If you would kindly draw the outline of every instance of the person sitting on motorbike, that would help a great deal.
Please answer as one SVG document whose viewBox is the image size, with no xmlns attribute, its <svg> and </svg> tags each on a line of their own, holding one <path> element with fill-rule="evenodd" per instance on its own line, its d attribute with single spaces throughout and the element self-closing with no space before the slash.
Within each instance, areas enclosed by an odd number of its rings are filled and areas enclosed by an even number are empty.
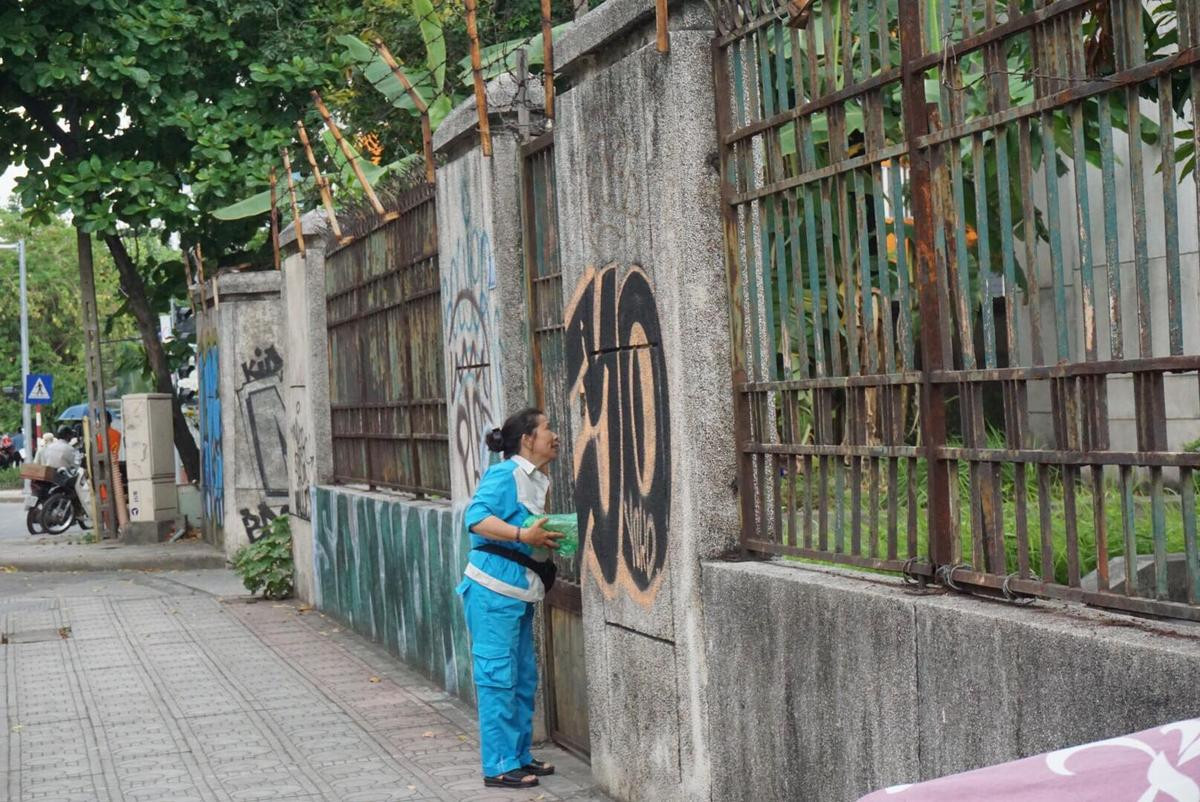
<svg viewBox="0 0 1200 802">
<path fill-rule="evenodd" d="M 57 469 L 74 469 L 81 467 L 83 454 L 70 443 L 75 434 L 69 426 L 62 426 L 57 431 L 53 442 L 39 450 L 34 459 L 34 463 Z M 86 514 L 91 514 L 90 485 L 83 470 L 79 470 L 76 476 L 76 492 Z"/>
</svg>

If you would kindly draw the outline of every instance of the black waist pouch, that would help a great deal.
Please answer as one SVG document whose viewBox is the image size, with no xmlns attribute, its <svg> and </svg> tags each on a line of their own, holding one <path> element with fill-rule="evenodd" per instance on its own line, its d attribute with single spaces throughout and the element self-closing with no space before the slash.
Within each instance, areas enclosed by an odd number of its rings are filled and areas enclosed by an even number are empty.
<svg viewBox="0 0 1200 802">
<path fill-rule="evenodd" d="M 555 582 L 557 571 L 557 566 L 552 560 L 538 561 L 519 551 L 496 544 L 491 543 L 473 547 L 474 550 L 503 557 L 535 572 L 541 580 L 547 593 L 549 592 Z"/>
</svg>

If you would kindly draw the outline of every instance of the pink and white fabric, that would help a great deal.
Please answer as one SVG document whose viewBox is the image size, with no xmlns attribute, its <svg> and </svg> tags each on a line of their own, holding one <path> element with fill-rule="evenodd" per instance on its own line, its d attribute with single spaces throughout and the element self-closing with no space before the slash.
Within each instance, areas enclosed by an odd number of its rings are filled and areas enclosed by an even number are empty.
<svg viewBox="0 0 1200 802">
<path fill-rule="evenodd" d="M 859 802 L 1059 802 L 1200 802 L 1200 735 L 1200 719 L 1191 719 L 1125 736 L 1074 747 L 918 784 L 893 786 L 862 797 Z"/>
</svg>

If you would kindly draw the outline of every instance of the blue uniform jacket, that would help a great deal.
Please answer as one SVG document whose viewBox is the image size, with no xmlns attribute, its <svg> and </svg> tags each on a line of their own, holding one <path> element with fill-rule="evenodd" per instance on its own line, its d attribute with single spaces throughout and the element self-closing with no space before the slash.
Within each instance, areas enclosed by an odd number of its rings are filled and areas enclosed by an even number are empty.
<svg viewBox="0 0 1200 802">
<path fill-rule="evenodd" d="M 493 540 L 474 533 L 471 528 L 489 516 L 495 516 L 514 526 L 522 526 L 529 515 L 543 511 L 531 510 L 518 499 L 517 472 L 531 473 L 534 466 L 517 456 L 490 466 L 481 479 L 465 515 L 464 524 L 469 534 L 472 547 L 464 577 L 456 591 L 461 594 L 474 582 L 505 596 L 529 602 L 539 602 L 544 596 L 544 588 L 540 579 L 534 572 L 505 557 L 474 550 L 475 546 L 487 543 L 516 550 L 532 556 L 532 547 L 512 541 Z"/>
</svg>

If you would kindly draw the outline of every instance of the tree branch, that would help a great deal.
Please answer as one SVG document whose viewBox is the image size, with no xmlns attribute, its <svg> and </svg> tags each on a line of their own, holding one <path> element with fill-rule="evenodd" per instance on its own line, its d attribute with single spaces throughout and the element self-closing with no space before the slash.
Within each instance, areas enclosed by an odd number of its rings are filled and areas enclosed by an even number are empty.
<svg viewBox="0 0 1200 802">
<path fill-rule="evenodd" d="M 45 133 L 53 139 L 67 157 L 76 158 L 80 152 L 79 144 L 73 134 L 62 128 L 52 110 L 45 102 L 23 91 L 19 87 L 15 87 L 28 116 L 42 128 Z"/>
</svg>

